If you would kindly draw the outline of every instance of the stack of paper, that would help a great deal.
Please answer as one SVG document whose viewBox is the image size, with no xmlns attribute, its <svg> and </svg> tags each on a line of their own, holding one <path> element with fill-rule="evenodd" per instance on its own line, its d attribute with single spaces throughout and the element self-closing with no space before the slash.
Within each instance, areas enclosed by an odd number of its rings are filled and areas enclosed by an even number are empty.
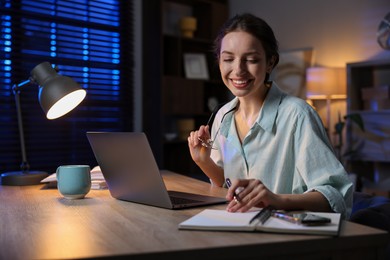
<svg viewBox="0 0 390 260">
<path fill-rule="evenodd" d="M 91 189 L 107 189 L 107 185 L 103 175 L 99 166 L 95 166 L 91 171 Z"/>
</svg>

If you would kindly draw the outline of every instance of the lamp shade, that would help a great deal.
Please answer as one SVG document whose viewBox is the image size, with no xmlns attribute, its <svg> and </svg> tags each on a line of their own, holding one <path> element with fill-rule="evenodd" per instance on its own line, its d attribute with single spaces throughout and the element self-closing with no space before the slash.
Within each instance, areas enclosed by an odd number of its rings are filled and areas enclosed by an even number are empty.
<svg viewBox="0 0 390 260">
<path fill-rule="evenodd" d="M 335 95 L 346 95 L 346 72 L 344 68 L 315 67 L 308 68 L 306 73 L 307 93 L 308 99 L 312 96 L 322 96 L 322 95 L 327 97 Z"/>
<path fill-rule="evenodd" d="M 49 62 L 43 62 L 35 67 L 31 72 L 32 79 L 39 84 L 39 91 L 38 96 L 41 107 L 48 119 L 55 119 L 64 115 L 71 111 L 83 101 L 86 95 L 86 91 L 79 86 L 75 81 L 68 77 L 57 74 L 56 70 L 51 65 Z"/>
</svg>

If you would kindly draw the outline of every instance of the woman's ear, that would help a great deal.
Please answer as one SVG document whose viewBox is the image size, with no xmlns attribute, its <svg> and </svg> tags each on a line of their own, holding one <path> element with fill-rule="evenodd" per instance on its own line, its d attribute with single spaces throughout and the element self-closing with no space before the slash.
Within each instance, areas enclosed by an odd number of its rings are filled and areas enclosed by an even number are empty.
<svg viewBox="0 0 390 260">
<path fill-rule="evenodd" d="M 267 72 L 270 73 L 271 73 L 272 69 L 273 70 L 275 62 L 275 56 L 272 56 L 270 60 L 268 61 Z"/>
</svg>

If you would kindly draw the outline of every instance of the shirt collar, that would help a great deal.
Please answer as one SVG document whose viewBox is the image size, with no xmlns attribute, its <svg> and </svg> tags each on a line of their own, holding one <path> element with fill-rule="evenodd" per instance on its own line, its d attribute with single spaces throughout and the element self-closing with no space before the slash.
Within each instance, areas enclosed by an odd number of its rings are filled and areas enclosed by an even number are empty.
<svg viewBox="0 0 390 260">
<path fill-rule="evenodd" d="M 273 131 L 273 127 L 275 123 L 278 114 L 278 110 L 283 98 L 286 94 L 281 90 L 279 88 L 276 84 L 277 83 L 272 82 L 272 85 L 269 90 L 261 110 L 261 115 L 258 117 L 257 124 L 266 131 L 271 132 Z"/>
<path fill-rule="evenodd" d="M 258 118 L 256 122 L 260 127 L 269 132 L 273 132 L 273 127 L 275 123 L 277 117 L 279 106 L 283 98 L 287 94 L 280 90 L 276 83 L 272 82 L 272 85 L 269 90 L 261 110 L 261 114 Z M 232 124 L 233 116 L 234 112 L 232 112 L 227 114 L 221 124 L 220 133 L 226 137 L 228 136 L 228 133 Z M 232 109 L 238 105 L 238 98 L 236 97 L 221 108 L 221 113 L 223 114 Z"/>
<path fill-rule="evenodd" d="M 228 133 L 230 129 L 231 123 L 232 125 L 233 116 L 235 111 L 231 111 L 233 112 L 228 113 L 223 120 L 223 122 L 221 122 L 220 129 L 220 134 L 226 137 L 228 136 Z M 231 101 L 229 102 L 221 108 L 221 111 L 222 115 L 236 107 L 237 107 L 239 101 L 237 97 L 236 97 Z"/>
</svg>

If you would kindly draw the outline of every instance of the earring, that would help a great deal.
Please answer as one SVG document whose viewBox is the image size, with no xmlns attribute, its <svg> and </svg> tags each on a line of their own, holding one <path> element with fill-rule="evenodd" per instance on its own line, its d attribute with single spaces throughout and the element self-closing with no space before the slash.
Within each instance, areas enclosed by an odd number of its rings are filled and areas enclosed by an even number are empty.
<svg viewBox="0 0 390 260">
<path fill-rule="evenodd" d="M 267 88 L 270 88 L 272 84 L 272 83 L 273 82 L 269 81 L 270 73 L 266 72 L 265 79 L 264 78 L 264 83 Z"/>
</svg>

